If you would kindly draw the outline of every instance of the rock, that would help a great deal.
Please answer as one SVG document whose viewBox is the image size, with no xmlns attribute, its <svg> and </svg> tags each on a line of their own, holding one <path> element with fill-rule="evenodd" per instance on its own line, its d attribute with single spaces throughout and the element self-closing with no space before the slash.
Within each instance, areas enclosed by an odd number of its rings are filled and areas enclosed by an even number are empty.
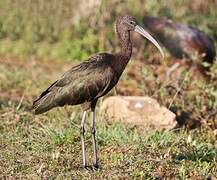
<svg viewBox="0 0 217 180">
<path fill-rule="evenodd" d="M 129 123 L 136 125 L 148 127 L 153 127 L 159 129 L 170 129 L 174 128 L 177 124 L 176 117 L 176 115 L 165 107 L 161 106 L 160 105 L 155 99 L 149 97 L 131 96 L 112 96 L 104 100 L 100 108 L 100 113 L 105 115 L 108 116 L 109 120 L 119 121 Z"/>
</svg>

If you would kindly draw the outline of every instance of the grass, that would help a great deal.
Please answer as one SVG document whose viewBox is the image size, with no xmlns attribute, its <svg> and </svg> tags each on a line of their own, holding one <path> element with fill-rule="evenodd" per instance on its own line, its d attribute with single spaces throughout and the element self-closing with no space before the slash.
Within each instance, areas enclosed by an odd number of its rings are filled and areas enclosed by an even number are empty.
<svg viewBox="0 0 217 180">
<path fill-rule="evenodd" d="M 165 81 L 165 72 L 175 60 L 167 55 L 164 62 L 159 61 L 160 57 L 153 47 L 146 43 L 134 49 L 133 57 L 116 88 L 117 95 L 147 95 L 154 98 L 177 114 L 177 120 L 180 125 L 180 129 L 160 131 L 148 128 L 112 122 L 97 113 L 97 138 L 98 142 L 101 168 L 99 171 L 86 171 L 81 168 L 81 153 L 79 129 L 82 110 L 78 107 L 59 108 L 38 116 L 33 116 L 29 109 L 33 100 L 53 81 L 73 65 L 95 53 L 103 51 L 114 52 L 119 51 L 118 42 L 114 37 L 113 22 L 118 15 L 128 12 L 134 15 L 141 25 L 143 15 L 164 16 L 183 23 L 187 23 L 196 26 L 217 40 L 216 22 L 217 14 L 215 1 L 211 0 L 206 1 L 198 0 L 189 1 L 185 0 L 167 0 L 139 1 L 130 0 L 126 1 L 92 1 L 91 8 L 85 6 L 82 1 L 72 0 L 59 1 L 41 0 L 34 1 L 18 0 L 0 0 L 0 15 L 0 179 L 7 179 L 142 179 L 194 179 L 217 178 L 217 154 L 216 133 L 217 115 L 216 111 L 217 103 L 217 60 L 213 63 L 208 72 L 208 76 L 204 76 L 194 65 L 184 65 L 178 68 L 172 75 L 170 81 Z M 88 161 L 91 162 L 92 151 L 90 134 L 87 130 Z"/>
<path fill-rule="evenodd" d="M 139 1 L 129 0 L 121 2 L 115 0 L 109 1 L 100 0 L 98 1 L 91 1 L 88 3 L 84 3 L 85 1 L 72 0 L 56 1 L 47 1 L 39 0 L 35 1 L 15 0 L 1 0 L 0 5 L 1 10 L 0 15 L 0 54 L 12 54 L 18 56 L 25 56 L 34 55 L 38 57 L 59 58 L 67 59 L 68 61 L 85 59 L 94 53 L 104 50 L 115 51 L 118 43 L 114 38 L 113 25 L 114 21 L 118 15 L 123 14 L 127 12 L 135 16 L 138 21 L 142 26 L 142 16 L 149 15 L 166 17 L 179 22 L 194 25 L 208 34 L 216 41 L 217 35 L 215 30 L 217 27 L 216 21 L 217 15 L 216 8 L 216 2 L 212 0 L 207 1 L 197 0 L 190 1 L 184 0 L 170 0 L 166 2 L 162 0 L 144 1 Z M 177 11 L 177 6 L 180 9 Z M 143 48 L 140 52 L 144 51 Z"/>
<path fill-rule="evenodd" d="M 1 85 L 0 122 L 0 170 L 1 178 L 5 178 L 36 179 L 41 178 L 74 179 L 105 179 L 109 178 L 113 179 L 126 178 L 142 179 L 175 178 L 183 179 L 188 178 L 197 178 L 217 177 L 217 150 L 216 137 L 211 125 L 202 125 L 200 129 L 189 130 L 184 128 L 168 131 L 160 131 L 147 128 L 140 128 L 130 125 L 118 123 L 112 123 L 97 114 L 97 136 L 99 151 L 101 169 L 98 171 L 86 171 L 81 168 L 81 153 L 79 128 L 82 110 L 78 107 L 66 108 L 58 108 L 45 114 L 38 116 L 33 116 L 28 110 L 32 100 L 53 80 L 70 64 L 59 61 L 51 64 L 47 60 L 27 59 L 17 59 L 14 57 L 6 57 L 2 56 L 0 68 Z M 130 79 L 130 75 L 134 72 L 134 63 L 131 63 L 125 74 L 125 78 L 121 80 L 122 85 L 117 87 L 117 92 L 124 86 L 124 82 Z M 92 152 L 90 132 L 87 131 L 87 148 L 89 161 L 91 164 Z M 178 99 L 174 102 L 178 104 Z M 149 66 L 144 65 L 146 69 Z"/>
<path fill-rule="evenodd" d="M 34 178 L 38 177 L 49 178 L 67 178 L 87 178 L 91 177 L 96 178 L 106 178 L 108 175 L 113 178 L 136 178 L 141 177 L 145 178 L 152 177 L 161 178 L 166 177 L 174 177 L 185 178 L 189 176 L 198 177 L 206 177 L 210 174 L 217 176 L 216 172 L 217 168 L 216 163 L 217 151 L 214 144 L 215 138 L 210 130 L 203 130 L 205 131 L 196 130 L 189 133 L 184 130 L 170 131 L 160 132 L 151 130 L 149 131 L 143 131 L 120 124 L 109 124 L 105 122 L 99 122 L 97 127 L 98 133 L 98 139 L 100 150 L 100 162 L 103 169 L 98 172 L 87 172 L 81 168 L 80 148 L 78 120 L 77 116 L 66 118 L 59 111 L 55 112 L 55 118 L 50 118 L 41 122 L 36 118 L 30 121 L 25 115 L 21 115 L 18 111 L 19 121 L 14 124 L 7 125 L 7 129 L 3 123 L 1 139 L 1 176 L 4 177 Z M 87 143 L 90 147 L 91 143 L 89 139 Z M 88 149 L 90 161 L 91 151 Z M 54 115 L 52 111 L 50 116 Z"/>
</svg>

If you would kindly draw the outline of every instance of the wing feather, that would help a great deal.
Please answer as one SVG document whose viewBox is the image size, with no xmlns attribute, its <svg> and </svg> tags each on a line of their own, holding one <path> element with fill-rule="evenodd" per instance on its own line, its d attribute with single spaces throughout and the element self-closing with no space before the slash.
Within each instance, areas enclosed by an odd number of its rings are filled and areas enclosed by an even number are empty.
<svg viewBox="0 0 217 180">
<path fill-rule="evenodd" d="M 60 79 L 56 81 L 48 87 L 48 89 L 43 92 L 33 103 L 33 108 L 36 114 L 42 113 L 47 111 L 54 107 L 58 106 L 62 106 L 67 104 L 74 105 L 79 104 L 97 99 L 102 96 L 109 91 L 113 87 L 109 87 L 113 84 L 114 77 L 114 73 L 110 65 L 109 60 L 112 56 L 108 54 L 99 54 L 85 62 L 73 67 L 65 73 L 63 75 Z"/>
</svg>

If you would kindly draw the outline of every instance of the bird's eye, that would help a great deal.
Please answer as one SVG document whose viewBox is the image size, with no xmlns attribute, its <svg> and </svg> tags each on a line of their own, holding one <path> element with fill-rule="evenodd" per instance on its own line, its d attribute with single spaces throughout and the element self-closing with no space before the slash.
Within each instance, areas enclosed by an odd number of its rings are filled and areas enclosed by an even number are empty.
<svg viewBox="0 0 217 180">
<path fill-rule="evenodd" d="M 130 21 L 130 24 L 133 25 L 135 23 L 132 21 Z"/>
</svg>

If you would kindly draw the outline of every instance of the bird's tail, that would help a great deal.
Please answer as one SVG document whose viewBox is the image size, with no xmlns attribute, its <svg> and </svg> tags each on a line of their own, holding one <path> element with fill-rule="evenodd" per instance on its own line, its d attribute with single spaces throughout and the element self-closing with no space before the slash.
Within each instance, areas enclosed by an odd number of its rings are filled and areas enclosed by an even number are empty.
<svg viewBox="0 0 217 180">
<path fill-rule="evenodd" d="M 53 108 L 54 107 L 56 107 L 55 102 L 54 104 L 52 100 L 53 98 L 53 94 L 54 93 L 50 92 L 49 93 L 41 97 L 40 97 L 34 101 L 32 106 L 32 110 L 34 113 L 35 114 L 40 114 L 45 112 Z"/>
</svg>

